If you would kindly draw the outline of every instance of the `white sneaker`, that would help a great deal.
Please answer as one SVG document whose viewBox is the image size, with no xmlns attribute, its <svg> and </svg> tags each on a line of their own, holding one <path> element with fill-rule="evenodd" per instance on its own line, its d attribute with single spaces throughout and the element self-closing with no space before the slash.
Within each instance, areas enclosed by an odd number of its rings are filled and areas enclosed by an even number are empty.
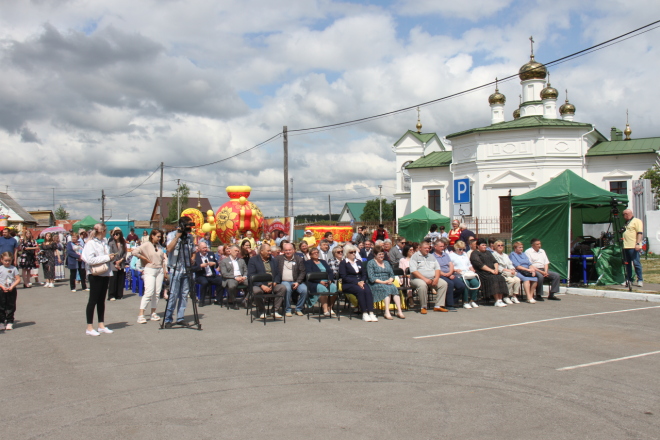
<svg viewBox="0 0 660 440">
<path fill-rule="evenodd" d="M 54 288 L 54 286 L 55 288 L 54 283 L 50 283 L 49 287 L 52 288 Z"/>
<path fill-rule="evenodd" d="M 137 323 L 142 324 L 148 323 L 144 315 L 139 315 L 137 319 Z"/>
<path fill-rule="evenodd" d="M 367 322 L 371 322 L 371 319 L 368 313 L 363 313 L 362 318 L 363 321 Z"/>
<path fill-rule="evenodd" d="M 279 319 L 283 318 L 282 315 L 281 315 L 277 312 L 275 312 L 274 315 L 275 319 Z"/>
<path fill-rule="evenodd" d="M 98 336 L 101 334 L 95 330 L 91 329 L 93 330 L 86 330 L 86 334 L 92 336 Z"/>
<path fill-rule="evenodd" d="M 534 304 L 537 302 L 533 297 L 532 299 L 528 299 L 527 302 L 527 303 Z"/>
<path fill-rule="evenodd" d="M 150 320 L 155 321 L 159 321 L 161 319 L 159 315 L 156 313 L 152 313 L 154 314 L 151 314 Z"/>
<path fill-rule="evenodd" d="M 71 290 L 71 292 L 76 292 L 75 288 L 74 290 Z"/>
<path fill-rule="evenodd" d="M 507 305 L 512 305 L 513 303 L 510 298 L 507 297 L 503 299 L 504 303 L 509 304 Z"/>
<path fill-rule="evenodd" d="M 263 313 L 260 315 L 260 319 L 266 319 L 266 315 L 267 314 Z"/>
<path fill-rule="evenodd" d="M 643 281 L 637 281 L 637 287 L 643 287 Z"/>
<path fill-rule="evenodd" d="M 5 329 L 8 330 L 13 330 L 13 323 L 7 323 Z"/>
<path fill-rule="evenodd" d="M 515 304 L 520 304 L 520 302 L 516 296 L 512 296 L 514 297 L 511 297 L 511 301 Z"/>
<path fill-rule="evenodd" d="M 378 322 L 378 320 L 374 313 L 372 311 L 370 314 L 369 312 L 369 317 L 371 321 L 372 322 Z"/>
<path fill-rule="evenodd" d="M 44 283 L 43 286 L 44 288 L 48 288 L 50 287 L 49 283 Z"/>
<path fill-rule="evenodd" d="M 102 328 L 98 328 L 98 333 L 105 333 L 109 334 L 113 333 L 113 330 L 111 330 L 106 327 Z"/>
<path fill-rule="evenodd" d="M 473 307 L 471 308 L 477 308 L 479 307 L 477 303 L 473 301 L 471 303 L 470 301 L 470 305 Z"/>
<path fill-rule="evenodd" d="M 496 307 L 506 307 L 506 304 L 501 300 L 497 300 L 494 305 Z"/>
<path fill-rule="evenodd" d="M 472 306 L 468 303 L 467 302 L 463 304 L 463 308 L 468 309 L 472 309 Z"/>
<path fill-rule="evenodd" d="M 620 284 L 622 285 L 620 286 L 627 287 L 627 282 L 624 282 Z"/>
</svg>

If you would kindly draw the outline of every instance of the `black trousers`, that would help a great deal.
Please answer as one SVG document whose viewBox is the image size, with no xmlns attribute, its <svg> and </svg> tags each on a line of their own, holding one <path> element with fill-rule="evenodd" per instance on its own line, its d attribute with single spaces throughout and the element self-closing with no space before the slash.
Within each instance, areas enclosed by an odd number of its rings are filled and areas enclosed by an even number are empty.
<svg viewBox="0 0 660 440">
<path fill-rule="evenodd" d="M 6 323 L 14 323 L 14 314 L 16 309 L 17 291 L 15 288 L 8 292 L 3 291 L 5 290 L 0 289 L 0 323 L 8 322 Z"/>
<path fill-rule="evenodd" d="M 89 276 L 90 286 L 89 298 L 86 310 L 87 324 L 93 324 L 94 310 L 96 307 L 98 322 L 104 322 L 105 300 L 107 290 L 110 279 L 109 277 L 91 275 Z"/>
<path fill-rule="evenodd" d="M 123 298 L 124 287 L 125 281 L 125 270 L 118 270 L 113 272 L 113 274 L 109 282 L 108 291 L 108 300 L 111 298 L 119 299 Z"/>
<path fill-rule="evenodd" d="M 205 297 L 208 296 L 210 300 L 211 295 L 210 290 L 212 285 L 216 286 L 216 291 L 220 294 L 222 293 L 222 278 L 219 276 L 210 277 L 204 276 L 198 276 L 195 280 L 196 283 L 200 285 L 200 305 L 204 305 Z M 219 299 L 222 300 L 222 294 Z"/>
<path fill-rule="evenodd" d="M 84 267 L 79 269 L 70 269 L 70 286 L 71 290 L 75 290 L 76 284 L 76 277 L 78 273 L 80 274 L 80 278 L 83 291 L 87 289 L 86 269 L 85 271 Z"/>
</svg>

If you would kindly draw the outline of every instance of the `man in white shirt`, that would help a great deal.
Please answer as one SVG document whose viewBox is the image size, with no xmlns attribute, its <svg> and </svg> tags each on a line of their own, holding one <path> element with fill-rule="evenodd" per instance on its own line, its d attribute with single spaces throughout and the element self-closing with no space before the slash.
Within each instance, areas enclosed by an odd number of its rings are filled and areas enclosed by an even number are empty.
<svg viewBox="0 0 660 440">
<path fill-rule="evenodd" d="M 547 278 L 551 280 L 551 287 L 548 299 L 557 301 L 561 300 L 554 295 L 559 292 L 560 275 L 549 270 L 549 265 L 550 263 L 545 252 L 541 247 L 541 241 L 534 237 L 531 241 L 531 247 L 524 252 L 528 257 L 532 266 L 536 268 L 536 276 L 538 280 L 535 299 L 538 301 L 544 301 L 542 295 L 544 278 Z"/>
<path fill-rule="evenodd" d="M 246 284 L 247 280 L 247 266 L 245 262 L 242 258 L 239 258 L 240 250 L 237 245 L 232 245 L 230 248 L 230 254 L 229 258 L 225 258 L 220 261 L 220 265 L 221 275 L 223 279 L 223 287 L 228 291 L 228 303 L 233 306 L 238 289 L 239 284 Z"/>
</svg>

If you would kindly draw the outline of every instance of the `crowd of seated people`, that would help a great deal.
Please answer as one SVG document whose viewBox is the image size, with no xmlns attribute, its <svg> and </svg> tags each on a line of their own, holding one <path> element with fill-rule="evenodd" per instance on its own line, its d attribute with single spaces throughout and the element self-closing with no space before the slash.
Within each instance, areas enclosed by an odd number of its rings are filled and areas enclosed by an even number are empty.
<svg viewBox="0 0 660 440">
<path fill-rule="evenodd" d="M 247 286 L 251 275 L 268 272 L 273 278 L 273 282 L 254 284 L 252 293 L 273 293 L 275 308 L 271 316 L 262 300 L 256 302 L 259 318 L 282 318 L 280 311 L 287 317 L 302 316 L 305 310 L 318 306 L 323 317 L 335 317 L 336 295 L 327 294 L 340 291 L 365 322 L 378 322 L 374 309 L 380 304 L 385 320 L 405 319 L 404 310 L 417 310 L 425 316 L 431 308 L 436 312 L 455 312 L 460 305 L 465 309 L 476 309 L 480 291 L 484 298 L 493 297 L 495 307 L 505 307 L 520 303 L 518 296 L 522 291 L 522 299 L 530 305 L 542 300 L 542 286 L 545 278 L 551 281 L 549 300 L 560 300 L 555 295 L 559 290 L 559 276 L 548 269 L 549 262 L 539 240 L 534 239 L 526 252 L 523 243 L 515 242 L 511 254 L 504 253 L 504 241 L 493 239 L 478 238 L 461 223 L 454 221 L 449 234 L 435 225 L 421 243 L 410 243 L 403 237 L 390 235 L 384 228 L 379 228 L 370 236 L 364 227 L 352 235 L 358 241 L 337 242 L 329 231 L 318 242 L 308 231 L 297 245 L 286 238 L 279 240 L 274 236 L 257 242 L 251 234 L 233 244 L 221 245 L 214 254 L 208 240 L 199 240 L 193 268 L 196 283 L 200 286 L 200 305 L 211 299 L 212 290 L 215 304 L 226 304 L 236 309 L 245 304 Z M 157 296 L 161 292 L 150 282 L 140 308 L 139 322 L 144 323 L 147 306 L 151 301 L 151 319 L 156 319 Z M 152 262 L 150 256 L 133 253 L 141 257 L 131 261 L 144 277 L 163 265 L 161 261 Z M 327 273 L 327 280 L 307 281 L 307 274 L 316 272 Z M 163 268 L 157 275 L 166 276 L 167 269 Z M 150 249 L 151 242 L 145 242 L 145 251 Z M 154 243 L 162 237 L 154 235 Z"/>
</svg>

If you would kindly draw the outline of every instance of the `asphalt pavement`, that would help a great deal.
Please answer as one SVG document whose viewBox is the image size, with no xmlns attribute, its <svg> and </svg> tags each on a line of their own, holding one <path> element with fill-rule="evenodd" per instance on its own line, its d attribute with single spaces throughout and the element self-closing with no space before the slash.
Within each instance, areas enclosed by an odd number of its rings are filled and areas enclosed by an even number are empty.
<svg viewBox="0 0 660 440">
<path fill-rule="evenodd" d="M 216 438 L 351 439 L 660 439 L 660 306 L 644 302 L 562 295 L 559 302 L 549 301 L 498 308 L 487 306 L 450 313 L 406 313 L 406 319 L 365 323 L 358 319 L 318 320 L 295 316 L 284 322 L 251 323 L 245 312 L 209 306 L 200 309 L 203 330 L 185 329 L 159 330 L 159 323 L 136 324 L 139 299 L 130 292 L 120 301 L 106 302 L 106 324 L 115 333 L 96 337 L 85 336 L 86 292 L 71 292 L 65 283 L 55 288 L 19 289 L 15 330 L 0 332 L 0 358 L 2 439 L 109 439 Z"/>
</svg>

